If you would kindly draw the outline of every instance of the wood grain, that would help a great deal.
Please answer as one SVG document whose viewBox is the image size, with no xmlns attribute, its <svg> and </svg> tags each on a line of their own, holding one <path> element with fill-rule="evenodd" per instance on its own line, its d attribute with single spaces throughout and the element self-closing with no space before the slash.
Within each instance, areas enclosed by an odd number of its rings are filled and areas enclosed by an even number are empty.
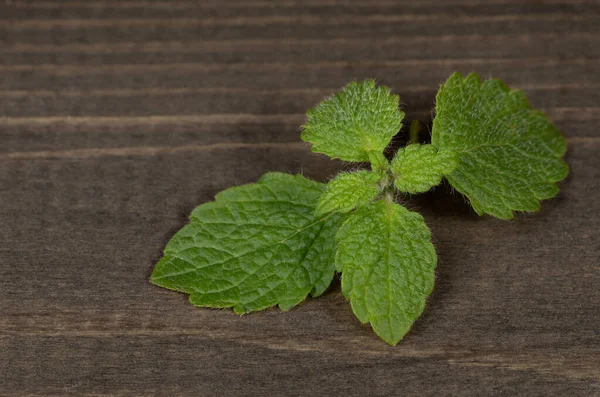
<svg viewBox="0 0 600 397">
<path fill-rule="evenodd" d="M 600 2 L 591 0 L 507 1 L 502 0 L 398 1 L 287 0 L 179 1 L 13 1 L 0 4 L 0 318 L 0 396 L 132 396 L 136 395 L 267 396 L 341 395 L 354 396 L 600 396 L 600 241 L 600 154 L 600 93 Z M 510 223 L 478 216 L 447 186 L 406 200 L 407 207 L 422 212 L 432 231 L 439 258 L 436 287 L 424 315 L 398 347 L 388 347 L 355 319 L 336 282 L 324 297 L 307 301 L 286 314 L 274 309 L 239 317 L 228 311 L 192 308 L 185 296 L 152 286 L 147 280 L 167 240 L 183 225 L 192 209 L 226 187 L 255 181 L 266 171 L 298 172 L 323 182 L 338 170 L 353 167 L 312 154 L 298 138 L 303 111 L 350 80 L 372 76 L 401 94 L 408 118 L 429 122 L 437 86 L 454 70 L 497 77 L 525 91 L 534 107 L 543 109 L 565 133 L 569 146 L 567 160 L 572 170 L 558 197 L 545 203 L 540 213 L 520 215 Z"/>
</svg>

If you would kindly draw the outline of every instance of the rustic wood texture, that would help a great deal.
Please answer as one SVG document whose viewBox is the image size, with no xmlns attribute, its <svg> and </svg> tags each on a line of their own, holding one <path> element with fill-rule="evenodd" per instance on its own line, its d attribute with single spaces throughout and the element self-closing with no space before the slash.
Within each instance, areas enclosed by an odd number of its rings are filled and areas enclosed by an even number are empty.
<svg viewBox="0 0 600 397">
<path fill-rule="evenodd" d="M 0 395 L 113 396 L 154 395 L 177 396 L 339 396 L 600 396 L 600 273 L 598 232 L 600 228 L 600 1 L 451 0 L 446 1 L 238 0 L 5 1 L 0 4 Z M 400 93 L 409 118 L 429 122 L 437 86 L 454 70 L 496 77 L 525 90 L 534 107 L 546 110 L 568 139 L 571 173 L 558 197 L 545 203 L 540 213 L 521 215 L 509 222 L 478 216 L 446 186 L 406 202 L 409 207 L 422 212 L 431 228 L 439 256 L 436 287 L 424 315 L 398 347 L 389 347 L 355 319 L 336 282 L 324 297 L 307 301 L 286 314 L 273 309 L 240 317 L 227 310 L 195 309 L 184 296 L 153 286 L 147 281 L 165 243 L 185 222 L 192 209 L 226 187 L 255 181 L 266 171 L 300 172 L 322 182 L 346 165 L 311 153 L 298 137 L 305 110 L 352 79 L 373 77 Z"/>
</svg>

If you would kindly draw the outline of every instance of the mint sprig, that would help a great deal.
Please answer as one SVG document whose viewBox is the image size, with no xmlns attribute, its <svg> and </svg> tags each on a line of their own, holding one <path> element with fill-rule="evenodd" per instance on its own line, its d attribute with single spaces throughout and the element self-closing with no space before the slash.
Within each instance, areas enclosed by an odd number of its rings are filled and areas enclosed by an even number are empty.
<svg viewBox="0 0 600 397">
<path fill-rule="evenodd" d="M 400 129 L 404 115 L 399 108 L 399 97 L 370 80 L 352 83 L 308 112 L 308 120 L 303 127 L 302 139 L 312 144 L 312 151 L 350 162 L 369 162 L 371 168 L 341 173 L 324 185 L 302 177 L 278 173 L 266 173 L 257 183 L 231 188 L 217 194 L 215 201 L 201 205 L 193 211 L 190 222 L 170 240 L 151 277 L 154 284 L 190 295 L 190 303 L 200 307 L 232 308 L 238 315 L 278 305 L 285 312 L 310 296 L 317 297 L 329 287 L 336 271 L 342 273 L 342 290 L 359 321 L 370 324 L 375 332 L 392 346 L 401 340 L 424 310 L 427 298 L 433 289 L 437 259 L 429 231 L 421 215 L 410 211 L 394 201 L 396 195 L 421 193 L 439 185 L 444 177 L 459 192 L 466 196 L 477 213 L 508 219 L 517 211 L 539 210 L 540 200 L 552 197 L 559 191 L 555 183 L 566 177 L 569 169 L 562 159 L 566 149 L 565 139 L 544 114 L 531 110 L 523 92 L 510 90 L 499 80 L 482 81 L 474 74 L 464 77 L 456 72 L 440 89 L 437 96 L 431 144 L 419 144 L 414 133 L 407 147 L 399 149 L 390 162 L 383 152 Z"/>
</svg>

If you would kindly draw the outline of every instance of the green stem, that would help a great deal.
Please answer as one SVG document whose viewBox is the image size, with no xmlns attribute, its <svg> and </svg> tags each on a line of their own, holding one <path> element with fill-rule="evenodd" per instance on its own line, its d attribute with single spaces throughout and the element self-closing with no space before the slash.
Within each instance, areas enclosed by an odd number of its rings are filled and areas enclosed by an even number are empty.
<svg viewBox="0 0 600 397">
<path fill-rule="evenodd" d="M 421 125 L 419 121 L 417 120 L 413 120 L 410 127 L 409 134 L 409 144 L 418 144 L 419 142 L 419 134 L 421 129 Z"/>
</svg>

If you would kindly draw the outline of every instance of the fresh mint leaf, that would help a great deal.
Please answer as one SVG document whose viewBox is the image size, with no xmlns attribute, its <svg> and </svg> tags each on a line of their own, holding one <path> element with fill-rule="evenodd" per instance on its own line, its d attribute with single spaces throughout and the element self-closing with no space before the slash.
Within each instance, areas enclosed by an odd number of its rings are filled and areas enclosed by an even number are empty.
<svg viewBox="0 0 600 397">
<path fill-rule="evenodd" d="M 346 298 L 350 300 L 354 313 L 363 324 L 369 322 L 376 333 L 389 344 L 394 345 L 401 340 L 424 309 L 427 298 L 433 289 L 434 281 L 434 271 L 437 261 L 435 250 L 430 241 L 430 232 L 421 216 L 389 200 L 379 200 L 356 211 L 343 223 L 336 236 L 338 246 L 335 259 L 337 270 L 342 272 L 342 290 Z"/>
<path fill-rule="evenodd" d="M 399 110 L 399 96 L 393 95 L 387 87 L 380 86 L 376 87 L 374 80 L 366 80 L 361 82 L 352 82 L 345 87 L 340 92 L 325 100 L 307 112 L 308 120 L 303 126 L 301 137 L 304 141 L 312 143 L 312 151 L 325 154 L 330 157 L 353 162 L 364 162 L 369 161 L 369 151 L 383 152 L 393 136 L 400 130 L 404 113 Z"/>
<path fill-rule="evenodd" d="M 486 213 L 502 219 L 511 219 L 514 211 L 537 211 L 540 207 L 540 200 L 552 197 L 559 191 L 555 183 L 565 178 L 568 173 L 568 167 L 562 159 L 566 150 L 566 143 L 561 133 L 543 113 L 531 109 L 523 91 L 511 90 L 499 80 L 492 79 L 482 82 L 476 74 L 471 74 L 464 78 L 455 72 L 439 90 L 436 100 L 436 116 L 433 123 L 432 144 L 440 150 L 450 150 L 458 153 L 460 160 L 457 168 L 446 176 L 451 185 L 469 199 L 475 211 L 480 215 Z"/>
<path fill-rule="evenodd" d="M 381 173 L 385 173 L 389 168 L 390 165 L 389 162 L 383 153 L 384 152 L 372 151 L 369 154 L 369 162 L 371 163 L 371 167 L 373 171 Z"/>
<path fill-rule="evenodd" d="M 334 211 L 346 213 L 358 207 L 373 201 L 380 191 L 378 183 L 382 177 L 380 174 L 364 170 L 348 173 L 340 173 L 326 185 L 324 192 L 318 202 L 316 210 L 316 216 L 321 216 L 330 212 Z"/>
<path fill-rule="evenodd" d="M 404 148 L 399 149 L 391 163 L 391 170 L 395 179 L 395 185 L 401 192 L 414 193 L 419 193 L 427 191 L 441 183 L 442 177 L 452 172 L 458 164 L 458 155 L 453 150 L 439 150 L 432 145 L 428 145 L 410 144 Z"/>
<path fill-rule="evenodd" d="M 204 204 L 196 208 L 191 215 L 191 222 L 177 233 L 166 246 L 165 255 L 157 264 L 151 278 L 153 283 L 162 287 L 190 294 L 190 302 L 197 306 L 222 308 L 231 307 L 238 314 L 264 309 L 278 304 L 282 310 L 288 310 L 306 298 L 310 292 L 314 297 L 322 294 L 331 283 L 334 273 L 334 237 L 342 217 L 337 214 L 316 218 L 314 214 L 316 204 L 323 191 L 324 185 L 307 179 L 299 175 L 294 176 L 280 173 L 267 173 L 256 183 L 228 189 L 218 194 L 214 202 Z"/>
</svg>

